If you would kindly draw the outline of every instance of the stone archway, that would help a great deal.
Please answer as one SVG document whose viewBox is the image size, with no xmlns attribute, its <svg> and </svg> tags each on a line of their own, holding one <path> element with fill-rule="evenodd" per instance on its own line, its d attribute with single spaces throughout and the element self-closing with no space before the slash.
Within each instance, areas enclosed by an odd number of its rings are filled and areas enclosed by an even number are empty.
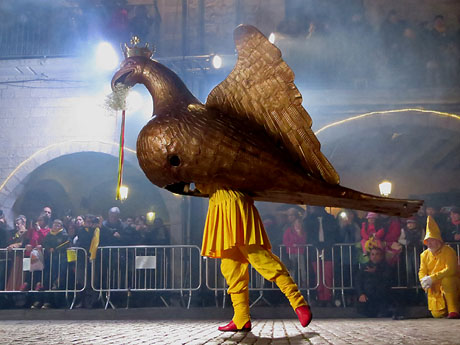
<svg viewBox="0 0 460 345">
<path fill-rule="evenodd" d="M 373 112 L 344 119 L 328 125 L 315 132 L 322 146 L 321 150 L 328 158 L 339 173 L 343 185 L 366 192 L 374 194 L 378 193 L 378 183 L 383 179 L 390 179 L 397 187 L 393 196 L 398 197 L 411 197 L 411 195 L 424 195 L 438 192 L 447 193 L 458 188 L 458 181 L 460 154 L 460 115 L 420 109 L 402 109 L 391 111 Z"/>
<path fill-rule="evenodd" d="M 106 154 L 117 158 L 119 148 L 117 143 L 98 141 L 68 141 L 60 143 L 56 143 L 39 150 L 17 166 L 4 182 L 0 186 L 0 203 L 8 220 L 14 219 L 13 206 L 18 197 L 24 192 L 25 185 L 30 177 L 31 173 L 44 164 L 62 156 L 78 153 L 90 152 Z M 170 214 L 181 215 L 181 199 L 176 198 L 169 192 L 162 189 L 158 189 L 161 197 Z M 171 223 L 171 231 L 174 242 L 180 242 L 182 235 L 182 217 L 177 217 Z M 137 158 L 134 150 L 125 148 L 125 161 L 138 168 Z"/>
</svg>

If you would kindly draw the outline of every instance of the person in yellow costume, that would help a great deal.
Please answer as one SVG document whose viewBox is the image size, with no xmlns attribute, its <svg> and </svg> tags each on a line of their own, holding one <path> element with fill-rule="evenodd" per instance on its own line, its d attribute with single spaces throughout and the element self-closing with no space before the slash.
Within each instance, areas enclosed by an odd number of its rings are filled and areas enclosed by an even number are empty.
<svg viewBox="0 0 460 345">
<path fill-rule="evenodd" d="M 307 326 L 312 318 L 310 308 L 284 265 L 277 256 L 271 252 L 271 245 L 258 212 L 254 205 L 253 199 L 238 191 L 212 186 L 196 186 L 200 191 L 210 196 L 207 217 L 204 232 L 201 255 L 213 258 L 221 258 L 221 271 L 228 285 L 228 292 L 231 298 L 234 311 L 234 315 L 231 321 L 227 325 L 219 327 L 219 331 L 251 331 L 251 325 L 249 309 L 249 274 L 248 265 L 250 264 L 267 280 L 274 281 L 286 296 L 297 315 L 303 327 Z"/>
<path fill-rule="evenodd" d="M 422 287 L 428 294 L 428 308 L 435 318 L 446 317 L 452 319 L 456 319 L 460 318 L 459 309 L 459 298 L 460 280 L 457 274 L 457 256 L 455 251 L 450 246 L 446 245 L 442 239 L 439 227 L 431 216 L 427 217 L 426 235 L 424 239 L 424 243 L 428 248 L 421 255 L 419 277 Z"/>
</svg>

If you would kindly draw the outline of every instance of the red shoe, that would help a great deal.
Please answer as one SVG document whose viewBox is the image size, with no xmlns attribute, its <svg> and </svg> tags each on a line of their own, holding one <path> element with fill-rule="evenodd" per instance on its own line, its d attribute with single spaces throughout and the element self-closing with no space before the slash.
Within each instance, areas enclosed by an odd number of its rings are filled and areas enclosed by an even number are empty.
<svg viewBox="0 0 460 345">
<path fill-rule="evenodd" d="M 449 319 L 460 319 L 460 313 L 456 312 L 450 312 L 447 317 Z"/>
<path fill-rule="evenodd" d="M 305 306 L 301 306 L 295 309 L 295 311 L 301 324 L 303 327 L 307 327 L 311 321 L 312 319 L 312 314 L 309 306 L 307 305 Z"/>
<path fill-rule="evenodd" d="M 227 332 L 247 332 L 251 330 L 251 321 L 249 321 L 240 329 L 238 329 L 232 319 L 227 325 L 218 327 L 219 332 L 220 331 Z"/>
</svg>

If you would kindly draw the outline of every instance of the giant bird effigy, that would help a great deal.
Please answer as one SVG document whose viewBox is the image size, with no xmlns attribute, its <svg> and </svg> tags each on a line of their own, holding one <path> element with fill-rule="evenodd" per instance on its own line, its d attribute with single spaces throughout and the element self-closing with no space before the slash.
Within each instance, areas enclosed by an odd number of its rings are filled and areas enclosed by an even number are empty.
<svg viewBox="0 0 460 345">
<path fill-rule="evenodd" d="M 422 201 L 398 199 L 371 195 L 350 189 L 339 185 L 339 175 L 320 150 L 320 144 L 312 130 L 312 119 L 302 105 L 302 96 L 294 83 L 294 73 L 284 61 L 278 48 L 253 26 L 241 25 L 235 29 L 234 37 L 238 55 L 237 63 L 228 77 L 213 89 L 204 104 L 194 97 L 177 75 L 165 66 L 151 58 L 152 53 L 147 47 L 125 46 L 124 52 L 126 58 L 112 80 L 113 89 L 119 82 L 129 87 L 139 83 L 144 84 L 153 97 L 154 115 L 139 134 L 137 142 L 137 154 L 140 166 L 150 181 L 158 186 L 179 194 L 208 197 L 206 193 L 190 186 L 210 183 L 241 191 L 259 201 L 328 206 L 363 210 L 404 217 L 410 216 L 422 205 Z"/>
</svg>

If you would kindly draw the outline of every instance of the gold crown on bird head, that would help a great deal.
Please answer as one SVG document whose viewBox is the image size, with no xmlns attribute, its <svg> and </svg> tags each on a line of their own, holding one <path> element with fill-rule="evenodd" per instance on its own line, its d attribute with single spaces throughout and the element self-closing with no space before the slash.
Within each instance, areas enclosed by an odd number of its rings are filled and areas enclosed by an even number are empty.
<svg viewBox="0 0 460 345">
<path fill-rule="evenodd" d="M 145 42 L 145 46 L 142 47 L 138 46 L 140 42 L 140 40 L 138 36 L 133 36 L 130 41 L 131 46 L 129 46 L 125 43 L 123 44 L 121 48 L 126 59 L 127 58 L 137 56 L 142 56 L 147 58 L 150 59 L 154 52 L 154 48 L 153 47 L 151 51 L 149 48 L 149 44 Z"/>
</svg>

